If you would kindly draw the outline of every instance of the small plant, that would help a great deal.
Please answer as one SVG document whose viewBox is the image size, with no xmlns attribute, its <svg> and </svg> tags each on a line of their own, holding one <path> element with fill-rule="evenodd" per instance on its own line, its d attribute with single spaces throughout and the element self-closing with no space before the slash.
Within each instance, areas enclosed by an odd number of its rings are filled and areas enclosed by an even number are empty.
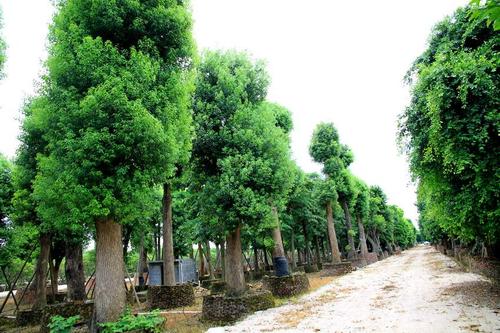
<svg viewBox="0 0 500 333">
<path fill-rule="evenodd" d="M 66 318 L 58 315 L 51 317 L 51 322 L 48 326 L 50 330 L 50 333 L 70 333 L 75 324 L 82 318 L 79 315 L 73 316 Z"/>
<path fill-rule="evenodd" d="M 156 310 L 148 314 L 135 316 L 128 310 L 118 321 L 114 322 L 105 323 L 100 325 L 103 329 L 102 333 L 110 333 L 127 332 L 139 330 L 142 332 L 155 333 L 160 333 L 161 331 L 162 325 L 165 320 L 160 314 L 158 310 Z"/>
</svg>

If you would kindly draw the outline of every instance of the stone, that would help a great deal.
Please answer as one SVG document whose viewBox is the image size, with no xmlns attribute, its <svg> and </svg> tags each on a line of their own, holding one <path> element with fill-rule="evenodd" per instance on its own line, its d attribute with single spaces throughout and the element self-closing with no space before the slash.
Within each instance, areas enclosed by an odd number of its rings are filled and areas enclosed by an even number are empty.
<svg viewBox="0 0 500 333">
<path fill-rule="evenodd" d="M 367 264 L 369 265 L 374 263 L 378 261 L 378 257 L 376 253 L 374 252 L 369 252 L 366 256 Z"/>
<path fill-rule="evenodd" d="M 259 311 L 274 307 L 274 299 L 271 292 L 267 290 L 261 290 L 263 291 L 248 292 L 240 296 L 228 296 L 221 294 L 204 296 L 203 299 L 202 320 L 215 323 L 232 323 L 255 311 Z"/>
<path fill-rule="evenodd" d="M 361 268 L 367 266 L 367 260 L 364 258 L 358 258 L 354 259 L 348 260 L 353 264 L 351 265 L 357 268 Z"/>
<path fill-rule="evenodd" d="M 309 281 L 307 276 L 304 272 L 299 272 L 291 275 L 280 277 L 272 276 L 268 276 L 264 277 L 263 284 L 265 289 L 270 290 L 273 296 L 280 297 L 288 297 L 298 295 L 303 293 L 307 291 L 310 287 Z"/>
<path fill-rule="evenodd" d="M 321 275 L 322 276 L 334 276 L 343 275 L 351 272 L 353 269 L 351 262 L 343 261 L 344 262 L 334 264 L 332 263 L 324 263 L 323 265 L 323 269 Z"/>
<path fill-rule="evenodd" d="M 19 310 L 16 314 L 16 325 L 19 326 L 24 326 L 35 325 L 39 324 L 42 317 L 42 310 L 34 310 L 28 309 L 26 310 Z"/>
<path fill-rule="evenodd" d="M 194 289 L 191 284 L 179 284 L 181 285 L 169 286 L 149 286 L 147 293 L 147 303 L 149 309 L 171 309 L 181 307 L 189 306 L 194 304 L 195 300 Z"/>
</svg>

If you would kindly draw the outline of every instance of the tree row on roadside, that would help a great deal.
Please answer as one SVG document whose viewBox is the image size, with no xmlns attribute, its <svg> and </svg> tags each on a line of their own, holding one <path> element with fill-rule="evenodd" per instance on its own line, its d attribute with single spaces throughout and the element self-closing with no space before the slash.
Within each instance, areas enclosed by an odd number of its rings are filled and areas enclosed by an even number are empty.
<svg viewBox="0 0 500 333">
<path fill-rule="evenodd" d="M 172 0 L 104 2 L 100 1 L 67 0 L 58 2 L 58 11 L 50 28 L 47 70 L 37 95 L 26 101 L 19 149 L 14 163 L 1 159 L 1 222 L 0 265 L 8 267 L 13 258 L 34 250 L 37 259 L 34 269 L 35 310 L 47 304 L 46 276 L 56 290 L 60 267 L 64 259 L 69 300 L 86 299 L 83 250 L 92 240 L 95 244 L 95 297 L 93 331 L 99 331 L 101 323 L 117 320 L 124 310 L 126 300 L 124 284 L 131 244 L 138 256 L 137 269 L 140 275 L 145 268 L 149 253 L 163 260 L 165 285 L 175 285 L 174 258 L 192 253 L 194 244 L 198 244 L 199 257 L 207 257 L 208 271 L 213 274 L 210 246 L 215 243 L 229 295 L 239 295 L 246 291 L 244 275 L 245 252 L 254 251 L 254 269 L 259 269 L 258 253 L 271 254 L 273 266 L 284 274 L 295 268 L 297 255 L 304 264 L 362 258 L 370 251 L 379 254 L 413 246 L 417 232 L 400 208 L 389 204 L 381 187 L 367 185 L 348 170 L 355 158 L 349 147 L 342 143 L 333 123 L 320 123 L 313 133 L 310 149 L 311 157 L 323 166 L 322 174 L 307 174 L 291 158 L 290 133 L 293 127 L 291 114 L 286 108 L 266 100 L 270 79 L 263 63 L 237 51 L 207 51 L 198 57 L 191 34 L 192 23 L 189 11 L 183 2 Z"/>
<path fill-rule="evenodd" d="M 402 115 L 400 122 L 400 142 L 409 159 L 411 172 L 418 184 L 418 206 L 420 214 L 419 224 L 424 238 L 450 247 L 454 245 L 468 248 L 475 254 L 498 256 L 500 240 L 500 199 L 498 166 L 500 162 L 500 147 L 498 137 L 500 123 L 498 115 L 499 103 L 499 81 L 498 68 L 499 52 L 498 15 L 500 8 L 497 1 L 487 1 L 484 6 L 472 0 L 472 7 L 460 9 L 436 25 L 430 36 L 427 49 L 416 60 L 406 76 L 412 88 L 412 102 Z"/>
</svg>

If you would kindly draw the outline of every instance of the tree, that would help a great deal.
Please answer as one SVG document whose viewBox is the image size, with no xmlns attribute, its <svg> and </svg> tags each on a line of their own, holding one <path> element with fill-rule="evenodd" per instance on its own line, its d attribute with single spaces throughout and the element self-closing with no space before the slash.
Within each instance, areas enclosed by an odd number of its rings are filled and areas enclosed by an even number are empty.
<svg viewBox="0 0 500 333">
<path fill-rule="evenodd" d="M 361 253 L 361 257 L 366 260 L 367 259 L 368 251 L 367 242 L 364 225 L 364 221 L 366 221 L 369 216 L 370 206 L 370 195 L 368 187 L 364 182 L 357 178 L 353 178 L 354 182 L 354 186 L 356 189 L 356 194 L 354 206 L 355 216 L 358 228 L 359 234 L 359 238 Z"/>
<path fill-rule="evenodd" d="M 481 19 L 469 19 L 469 9 L 458 9 L 454 14 L 436 25 L 430 37 L 427 50 L 418 58 L 407 74 L 408 81 L 412 88 L 412 102 L 400 117 L 399 135 L 402 148 L 409 157 L 411 174 L 418 183 L 419 204 L 424 215 L 422 221 L 432 221 L 449 239 L 458 239 L 465 245 L 472 245 L 498 253 L 498 242 L 500 235 L 500 228 L 497 222 L 500 218 L 500 195 L 497 187 L 500 156 L 498 111 L 499 99 L 499 77 L 497 73 L 499 35 Z"/>
<path fill-rule="evenodd" d="M 200 193 L 199 197 L 202 202 L 203 216 L 210 216 L 223 225 L 226 233 L 226 282 L 229 294 L 239 294 L 245 291 L 242 261 L 241 234 L 243 226 L 252 230 L 272 219 L 271 208 L 275 204 L 279 209 L 280 198 L 289 186 L 289 144 L 287 135 L 277 124 L 275 113 L 263 102 L 266 95 L 269 79 L 261 62 L 253 63 L 247 55 L 230 51 L 226 52 L 205 52 L 200 66 L 196 86 L 194 106 L 194 114 L 196 137 L 193 143 L 193 171 Z"/>
<path fill-rule="evenodd" d="M 43 219 L 68 227 L 84 225 L 96 231 L 96 284 L 93 331 L 99 330 L 97 324 L 118 319 L 125 307 L 124 273 L 122 239 L 122 224 L 149 213 L 154 199 L 154 186 L 164 183 L 173 175 L 176 163 L 184 153 L 186 140 L 180 140 L 177 132 L 186 133 L 182 128 L 189 127 L 189 116 L 183 103 L 187 100 L 185 88 L 192 62 L 193 45 L 191 35 L 191 20 L 189 12 L 182 2 L 167 0 L 149 2 L 125 1 L 115 2 L 68 0 L 59 3 L 59 10 L 50 31 L 50 45 L 47 66 L 48 72 L 42 92 L 47 101 L 47 107 L 32 116 L 47 129 L 48 152 L 39 157 L 39 171 L 35 183 L 35 194 L 39 203 L 38 210 Z"/>
<path fill-rule="evenodd" d="M 475 20 L 484 21 L 485 19 L 487 26 L 492 25 L 494 30 L 496 31 L 500 30 L 500 2 L 497 0 L 486 0 L 482 5 L 481 0 L 471 0 L 469 3 L 471 8 L 470 15 L 471 19 Z"/>
<path fill-rule="evenodd" d="M 334 224 L 332 202 L 336 201 L 338 197 L 336 189 L 337 183 L 336 181 L 339 177 L 344 167 L 341 157 L 343 147 L 340 145 L 338 133 L 336 129 L 332 123 L 320 123 L 315 129 L 309 149 L 311 155 L 315 161 L 323 164 L 323 173 L 328 176 L 324 183 L 321 197 L 326 207 L 327 223 L 330 245 L 332 252 L 332 263 L 338 263 L 341 261 L 337 238 Z"/>
</svg>

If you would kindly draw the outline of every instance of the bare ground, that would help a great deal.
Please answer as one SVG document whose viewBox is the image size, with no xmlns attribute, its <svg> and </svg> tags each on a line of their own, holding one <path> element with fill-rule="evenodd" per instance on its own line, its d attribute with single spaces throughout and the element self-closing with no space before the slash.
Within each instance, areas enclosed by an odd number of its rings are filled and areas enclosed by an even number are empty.
<svg viewBox="0 0 500 333">
<path fill-rule="evenodd" d="M 282 306 L 262 312 L 258 312 L 233 326 L 221 328 L 212 328 L 208 332 L 343 332 L 413 332 L 420 333 L 443 332 L 500 332 L 500 299 L 499 290 L 488 280 L 477 274 L 467 273 L 460 269 L 454 261 L 428 246 L 420 246 L 336 279 L 312 293 Z"/>
</svg>

